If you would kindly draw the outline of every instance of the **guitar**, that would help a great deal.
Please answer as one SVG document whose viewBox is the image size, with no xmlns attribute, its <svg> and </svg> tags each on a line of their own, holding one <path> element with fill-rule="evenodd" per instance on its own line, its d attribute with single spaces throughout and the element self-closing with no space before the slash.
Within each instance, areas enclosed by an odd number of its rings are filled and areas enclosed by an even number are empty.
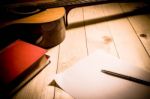
<svg viewBox="0 0 150 99">
<path fill-rule="evenodd" d="M 30 36 L 30 32 L 34 32 L 33 33 L 34 36 L 34 33 L 41 32 L 38 34 L 43 34 L 41 35 L 43 36 L 36 40 L 36 43 L 42 47 L 47 48 L 52 47 L 60 43 L 64 40 L 65 36 L 65 27 L 68 25 L 67 16 L 70 10 L 74 8 L 79 7 L 93 5 L 101 4 L 105 3 L 118 2 L 127 2 L 128 0 L 50 0 L 51 1 L 44 0 L 40 0 L 42 1 L 30 2 L 25 2 L 1 6 L 1 11 L 6 12 L 4 11 L 8 12 L 8 16 L 9 14 L 13 14 L 16 16 L 21 16 L 21 18 L 14 19 L 8 20 L 7 19 L 3 21 L 1 19 L 0 22 L 0 29 L 9 27 L 14 25 L 18 27 L 18 26 L 22 25 L 23 29 L 23 31 L 25 31 L 27 26 L 31 27 L 33 28 L 25 33 L 25 34 L 29 32 L 29 36 L 28 37 Z M 5 35 L 6 33 L 0 33 L 0 39 L 4 39 L 3 41 L 0 42 L 6 41 L 5 40 L 5 38 L 8 38 L 8 36 L 3 36 L 1 35 L 3 34 Z M 136 0 L 129 0 L 129 1 L 129 2 L 133 2 L 138 1 Z M 30 10 L 25 10 L 28 8 Z M 141 0 L 137 0 L 139 1 L 141 1 Z M 0 46 L 1 48 L 1 44 Z"/>
<path fill-rule="evenodd" d="M 62 7 L 58 8 L 53 8 L 47 9 L 36 14 L 31 15 L 26 17 L 16 19 L 6 20 L 1 20 L 0 23 L 0 42 L 4 42 L 2 43 L 0 43 L 0 49 L 2 49 L 7 46 L 12 42 L 18 38 L 23 40 L 37 45 L 44 48 L 49 48 L 57 45 L 63 41 L 65 37 L 65 25 L 64 21 L 65 9 Z"/>
<path fill-rule="evenodd" d="M 65 8 L 66 22 L 65 22 L 67 27 L 68 24 L 67 17 L 70 10 L 77 7 L 87 6 L 101 4 L 107 3 L 122 2 L 150 2 L 147 0 L 16 0 L 16 2 L 11 4 L 5 5 L 1 5 L 0 10 L 0 11 L 4 13 L 4 12 L 10 14 L 17 16 L 24 17 L 35 14 L 39 12 L 43 11 L 48 8 L 52 8 L 63 7 Z"/>
</svg>

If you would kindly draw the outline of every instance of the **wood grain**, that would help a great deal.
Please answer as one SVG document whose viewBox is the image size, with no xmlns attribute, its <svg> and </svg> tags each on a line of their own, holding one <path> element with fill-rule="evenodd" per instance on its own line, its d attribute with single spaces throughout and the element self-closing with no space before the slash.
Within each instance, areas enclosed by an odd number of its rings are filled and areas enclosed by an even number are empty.
<svg viewBox="0 0 150 99">
<path fill-rule="evenodd" d="M 97 22 L 93 20 L 105 20 L 104 14 L 102 8 L 101 4 L 96 6 L 84 7 L 84 16 L 85 26 L 87 41 L 88 50 L 89 54 L 93 52 L 98 49 L 100 49 L 104 50 L 109 53 L 113 55 L 117 56 L 117 55 L 114 44 L 112 36 L 110 33 L 107 23 L 107 22 L 103 21 L 105 22 Z M 95 24 L 90 24 L 89 22 L 93 22 Z"/>
<path fill-rule="evenodd" d="M 0 27 L 1 28 L 3 28 L 10 25 L 17 24 L 35 24 L 46 23 L 50 22 L 55 21 L 61 18 L 65 15 L 65 9 L 62 7 L 58 8 L 54 8 L 46 9 L 46 10 L 30 16 L 14 20 L 3 22 L 0 21 L 1 22 Z"/>
<path fill-rule="evenodd" d="M 150 24 L 149 20 L 149 14 L 147 15 L 125 16 L 117 16 L 124 13 L 127 11 L 135 9 L 135 8 L 144 5 L 126 3 L 122 4 L 115 3 L 105 4 L 80 8 L 73 9 L 69 14 L 69 23 L 70 27 L 74 24 L 77 28 L 68 28 L 66 32 L 66 37 L 64 41 L 58 46 L 54 48 L 49 49 L 48 54 L 52 57 L 49 59 L 53 62 L 46 68 L 36 77 L 30 82 L 14 96 L 14 99 L 74 99 L 68 93 L 58 88 L 49 85 L 57 71 L 59 73 L 64 71 L 84 57 L 91 53 L 97 49 L 102 49 L 113 55 L 117 56 L 121 59 L 136 65 L 139 67 L 148 71 L 150 71 L 150 58 L 148 54 L 149 52 L 149 40 L 150 42 L 149 33 L 149 28 Z M 141 37 L 140 33 L 141 34 L 146 34 L 146 37 Z"/>
<path fill-rule="evenodd" d="M 64 41 L 60 45 L 60 50 L 58 64 L 58 69 L 57 73 L 63 72 L 65 70 L 70 67 L 78 61 L 87 55 L 87 53 L 85 33 L 84 27 L 80 27 L 78 28 L 70 29 L 66 31 L 66 37 Z M 78 8 L 73 10 L 69 13 L 68 18 L 69 16 L 69 24 L 76 22 L 77 22 L 83 22 L 83 15 L 82 8 Z M 56 89 L 55 98 L 56 99 L 71 99 L 74 98 L 70 96 L 66 93 L 60 90 Z M 84 23 L 80 23 L 82 24 Z"/>
<path fill-rule="evenodd" d="M 142 42 L 145 48 L 149 55 L 150 57 L 150 31 L 149 33 L 150 29 L 150 18 L 149 13 L 147 13 L 146 13 L 146 11 L 148 12 L 148 8 L 147 10 L 145 7 L 145 9 L 142 10 L 145 11 L 145 12 L 145 13 L 142 14 L 141 15 L 139 11 L 139 15 L 134 16 L 130 17 L 128 17 L 130 22 L 131 22 L 131 24 L 135 30 L 139 38 Z M 125 3 L 121 4 L 121 6 L 124 12 L 132 11 L 133 10 L 138 8 L 142 8 L 142 7 L 147 5 L 143 4 L 137 3 L 126 4 L 128 3 Z"/>
<path fill-rule="evenodd" d="M 109 26 L 111 33 L 113 36 L 116 47 L 118 52 L 121 59 L 125 60 L 142 68 L 146 70 L 150 70 L 150 59 L 148 55 L 143 47 L 143 46 L 135 32 L 128 20 L 127 18 L 123 18 L 119 19 L 113 20 L 109 22 Z M 123 12 L 120 7 L 119 4 L 115 3 L 107 5 L 105 5 L 103 6 L 104 12 L 106 16 L 111 15 L 123 13 Z"/>
</svg>

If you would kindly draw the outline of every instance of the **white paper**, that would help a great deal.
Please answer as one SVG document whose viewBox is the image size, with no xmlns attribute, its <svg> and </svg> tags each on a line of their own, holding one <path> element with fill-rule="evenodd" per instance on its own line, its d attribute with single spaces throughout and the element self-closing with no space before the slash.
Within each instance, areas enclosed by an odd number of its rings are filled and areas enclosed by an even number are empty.
<svg viewBox="0 0 150 99">
<path fill-rule="evenodd" d="M 78 99 L 150 99 L 150 87 L 130 81 L 115 77 L 101 72 L 102 69 L 108 70 L 119 73 L 138 78 L 148 81 L 150 81 L 150 73 L 143 70 L 135 66 L 127 64 L 127 63 L 122 61 L 115 57 L 110 55 L 103 51 L 99 50 L 85 58 L 74 65 L 73 66 L 62 73 L 56 75 L 55 80 L 60 87 L 65 91 L 75 98 Z"/>
</svg>

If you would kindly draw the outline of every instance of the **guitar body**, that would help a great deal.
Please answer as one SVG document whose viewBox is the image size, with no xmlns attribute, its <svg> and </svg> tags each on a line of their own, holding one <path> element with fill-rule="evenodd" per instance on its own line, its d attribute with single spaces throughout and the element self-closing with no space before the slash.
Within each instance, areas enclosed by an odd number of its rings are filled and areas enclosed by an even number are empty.
<svg viewBox="0 0 150 99">
<path fill-rule="evenodd" d="M 5 41 L 9 35 L 9 34 L 19 35 L 16 38 L 25 40 L 32 43 L 36 44 L 44 48 L 49 48 L 57 45 L 63 41 L 65 37 L 65 17 L 64 19 L 65 13 L 65 9 L 62 7 L 58 8 L 53 8 L 47 9 L 36 14 L 26 17 L 18 19 L 1 22 L 0 26 L 0 30 L 6 29 L 9 30 L 9 28 L 16 27 L 14 28 L 15 30 L 11 33 L 10 32 L 12 31 L 5 32 L 0 34 L 8 34 L 8 35 L 8 36 L 5 37 Z M 16 33 L 13 32 L 15 31 Z"/>
<path fill-rule="evenodd" d="M 5 12 L 12 13 L 12 14 L 15 18 L 15 15 L 24 16 L 29 16 L 27 17 L 18 19 L 10 21 L 6 20 L 5 22 L 0 21 L 0 29 L 6 27 L 14 25 L 17 27 L 21 27 L 21 30 L 23 31 L 18 30 L 21 32 L 15 31 L 19 34 L 22 34 L 22 32 L 25 32 L 21 38 L 26 38 L 29 40 L 33 40 L 32 36 L 34 37 L 34 32 L 36 36 L 38 34 L 39 34 L 43 35 L 38 39 L 33 41 L 37 42 L 35 43 L 42 47 L 47 48 L 55 46 L 61 42 L 62 42 L 65 36 L 65 26 L 67 26 L 68 25 L 67 16 L 70 10 L 74 8 L 79 7 L 93 5 L 101 4 L 105 3 L 118 2 L 126 2 L 126 0 L 45 0 L 47 1 L 43 0 L 15 0 L 17 1 L 9 5 L 5 4 L 7 5 L 0 7 L 0 11 Z M 3 38 L 0 33 L 0 39 Z M 10 33 L 9 31 L 10 35 L 12 32 Z M 27 35 L 28 33 L 28 37 Z"/>
</svg>

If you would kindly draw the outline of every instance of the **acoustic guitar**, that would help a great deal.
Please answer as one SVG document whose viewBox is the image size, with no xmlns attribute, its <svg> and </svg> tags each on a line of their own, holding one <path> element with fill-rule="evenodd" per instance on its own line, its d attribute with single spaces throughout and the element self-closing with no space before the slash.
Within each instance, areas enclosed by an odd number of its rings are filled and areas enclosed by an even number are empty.
<svg viewBox="0 0 150 99">
<path fill-rule="evenodd" d="M 15 39 L 19 38 L 27 40 L 26 39 L 30 42 L 33 42 L 38 45 L 45 48 L 49 48 L 57 45 L 63 41 L 65 37 L 65 29 L 68 24 L 67 17 L 68 14 L 71 9 L 78 7 L 93 5 L 101 4 L 105 3 L 118 2 L 128 2 L 126 1 L 133 2 L 138 0 L 48 0 L 31 0 L 29 1 L 31 2 L 26 2 L 26 0 L 25 1 L 17 2 L 15 4 L 5 5 L 0 7 L 0 11 L 9 16 L 12 15 L 17 16 L 17 18 L 8 18 L 1 20 L 0 21 L 0 29 L 2 32 L 0 31 L 0 42 L 12 41 L 11 38 L 12 37 L 15 35 Z M 0 48 L 6 47 L 5 46 L 10 43 L 2 43 L 4 44 L 0 44 Z M 37 39 L 35 40 L 32 38 L 36 36 L 39 36 L 35 38 Z M 14 27 L 16 28 L 11 28 Z M 10 31 L 5 31 L 8 30 Z M 32 41 L 29 40 L 34 40 Z M 19 19 L 18 17 L 19 15 Z M 17 34 L 17 38 L 16 36 Z"/>
<path fill-rule="evenodd" d="M 21 16 L 19 17 L 24 17 L 38 13 L 42 11 L 44 11 L 49 8 L 54 8 L 63 7 L 65 8 L 65 12 L 66 18 L 68 17 L 67 16 L 70 10 L 74 8 L 79 7 L 93 5 L 108 3 L 112 3 L 117 2 L 117 3 L 126 2 L 148 2 L 148 0 L 17 0 L 13 1 L 15 3 L 13 3 L 1 5 L 0 9 L 0 13 L 1 12 L 4 14 L 14 15 L 18 17 Z M 66 27 L 68 24 L 67 19 L 66 20 Z M 60 12 L 59 10 L 58 12 Z"/>
</svg>

